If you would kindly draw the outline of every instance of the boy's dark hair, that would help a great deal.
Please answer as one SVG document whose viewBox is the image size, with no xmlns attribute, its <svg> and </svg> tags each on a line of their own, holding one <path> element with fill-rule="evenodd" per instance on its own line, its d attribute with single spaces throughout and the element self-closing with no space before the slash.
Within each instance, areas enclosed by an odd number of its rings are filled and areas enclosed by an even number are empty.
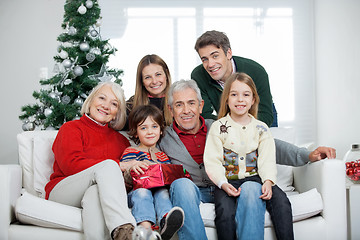
<svg viewBox="0 0 360 240">
<path fill-rule="evenodd" d="M 225 52 L 223 53 L 227 54 L 228 49 L 231 49 L 230 42 L 228 38 L 225 33 L 214 30 L 210 31 L 208 31 L 202 34 L 197 40 L 195 44 L 195 49 L 198 53 L 199 51 L 199 49 L 205 47 L 209 45 L 214 45 L 218 48 L 220 48 Z"/>
<path fill-rule="evenodd" d="M 151 104 L 147 105 L 141 105 L 137 106 L 130 112 L 129 117 L 129 130 L 128 134 L 131 140 L 133 140 L 135 144 L 139 144 L 139 139 L 137 136 L 137 127 L 143 123 L 146 119 L 147 117 L 151 117 L 160 127 L 160 138 L 159 140 L 163 137 L 165 125 L 164 122 L 164 118 L 161 111 L 155 106 Z"/>
</svg>

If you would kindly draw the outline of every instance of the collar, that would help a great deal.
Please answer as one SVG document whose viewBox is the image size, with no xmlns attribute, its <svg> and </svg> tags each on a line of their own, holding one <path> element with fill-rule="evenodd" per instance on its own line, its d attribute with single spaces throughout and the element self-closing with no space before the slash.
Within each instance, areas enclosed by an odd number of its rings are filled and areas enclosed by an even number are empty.
<svg viewBox="0 0 360 240">
<path fill-rule="evenodd" d="M 180 134 L 191 134 L 187 132 L 185 132 L 179 129 L 176 123 L 176 121 L 173 121 L 173 128 L 175 132 L 179 135 Z M 201 115 L 200 117 L 201 125 L 197 133 L 202 130 L 202 131 L 206 131 L 207 129 L 205 124 L 205 120 Z"/>
<path fill-rule="evenodd" d="M 233 58 L 231 58 L 232 69 L 232 73 L 235 73 L 236 71 L 236 67 L 235 62 Z M 216 80 L 216 81 L 222 88 L 223 89 L 225 84 L 225 80 Z"/>
</svg>

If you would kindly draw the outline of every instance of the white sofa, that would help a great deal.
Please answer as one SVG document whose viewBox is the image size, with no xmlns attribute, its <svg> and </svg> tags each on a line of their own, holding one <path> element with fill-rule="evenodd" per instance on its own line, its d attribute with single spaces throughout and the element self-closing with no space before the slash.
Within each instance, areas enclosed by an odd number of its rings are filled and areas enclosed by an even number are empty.
<svg viewBox="0 0 360 240">
<path fill-rule="evenodd" d="M 81 209 L 72 207 L 49 201 L 43 199 L 44 193 L 43 188 L 47 181 L 52 169 L 53 155 L 50 147 L 58 131 L 33 131 L 18 134 L 19 160 L 19 165 L 0 165 L 0 240 L 31 239 L 37 240 L 46 239 L 84 239 L 81 217 Z M 341 160 L 324 160 L 296 168 L 278 165 L 278 185 L 286 191 L 292 204 L 293 212 L 295 239 L 332 239 L 337 240 L 346 239 L 345 166 Z M 206 231 L 209 239 L 217 239 L 214 223 L 214 204 L 201 204 L 201 212 L 206 227 Z M 276 239 L 268 213 L 266 213 L 265 228 L 265 239 Z M 280 129 L 272 129 L 273 136 L 283 140 L 292 141 L 291 132 Z"/>
</svg>

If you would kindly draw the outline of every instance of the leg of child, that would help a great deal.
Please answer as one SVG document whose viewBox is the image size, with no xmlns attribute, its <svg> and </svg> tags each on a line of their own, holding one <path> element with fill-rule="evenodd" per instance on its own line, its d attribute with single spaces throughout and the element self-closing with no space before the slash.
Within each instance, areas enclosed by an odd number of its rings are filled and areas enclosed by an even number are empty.
<svg viewBox="0 0 360 240">
<path fill-rule="evenodd" d="M 290 240 L 294 239 L 293 229 L 292 212 L 291 204 L 288 198 L 284 192 L 276 185 L 272 187 L 272 198 L 266 202 L 266 207 L 269 213 L 275 230 L 277 240 Z"/>
<path fill-rule="evenodd" d="M 137 224 L 142 226 L 148 229 L 151 229 L 151 227 L 156 221 L 153 196 L 151 190 L 143 188 L 139 188 L 139 189 L 134 190 L 131 194 L 132 215 L 133 215 L 135 219 Z"/>
<path fill-rule="evenodd" d="M 262 194 L 261 189 L 262 185 L 256 182 L 252 181 L 245 181 L 241 186 L 241 191 L 237 204 L 235 218 L 237 231 L 237 239 L 253 239 L 255 240 L 264 239 L 264 222 L 266 206 L 265 201 L 259 198 Z"/>
<path fill-rule="evenodd" d="M 171 239 L 174 234 L 181 228 L 184 222 L 184 214 L 183 210 L 179 207 L 172 207 L 170 199 L 169 192 L 167 188 L 161 188 L 154 191 L 154 203 L 156 212 L 160 227 L 160 232 L 162 240 L 166 240 Z"/>
</svg>

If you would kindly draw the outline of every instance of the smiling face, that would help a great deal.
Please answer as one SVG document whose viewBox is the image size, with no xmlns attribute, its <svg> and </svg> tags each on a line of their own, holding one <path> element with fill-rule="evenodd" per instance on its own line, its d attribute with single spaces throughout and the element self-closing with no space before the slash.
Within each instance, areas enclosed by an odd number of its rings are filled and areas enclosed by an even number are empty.
<svg viewBox="0 0 360 240">
<path fill-rule="evenodd" d="M 214 45 L 208 45 L 204 47 L 203 47 L 198 50 L 198 53 L 201 59 L 203 66 L 205 69 L 214 80 L 221 80 L 225 81 L 228 76 L 230 76 L 233 70 L 232 68 L 232 64 L 231 60 L 232 56 L 232 52 L 230 48 L 228 50 L 226 54 L 225 53 L 222 48 L 218 48 Z"/>
<path fill-rule="evenodd" d="M 179 91 L 173 93 L 173 102 L 170 110 L 172 115 L 180 130 L 189 133 L 195 134 L 199 130 L 201 125 L 200 116 L 201 115 L 204 102 L 203 101 L 199 102 L 196 92 L 190 88 L 186 88 L 186 89 Z"/>
<path fill-rule="evenodd" d="M 229 107 L 231 116 L 235 121 L 237 120 L 241 122 L 239 123 L 244 123 L 243 119 L 244 120 L 245 120 L 249 118 L 248 113 L 252 105 L 254 104 L 255 100 L 253 96 L 253 93 L 250 87 L 246 84 L 237 80 L 235 80 L 231 85 L 228 99 L 227 103 Z"/>
<path fill-rule="evenodd" d="M 117 113 L 119 109 L 119 104 L 118 100 L 109 85 L 104 85 L 104 86 L 100 88 L 94 97 L 90 104 L 90 107 L 89 116 L 96 121 L 102 124 L 108 123 L 112 120 L 115 119 Z"/>
<path fill-rule="evenodd" d="M 145 88 L 151 96 L 156 97 L 162 97 L 164 94 L 166 86 L 166 82 L 167 78 L 165 73 L 161 65 L 151 63 L 142 69 L 142 78 L 143 84 Z"/>
<path fill-rule="evenodd" d="M 158 140 L 159 140 L 161 132 L 159 124 L 155 121 L 150 116 L 145 119 L 145 121 L 137 126 L 137 136 L 139 139 L 140 143 L 140 147 L 147 148 L 155 147 Z"/>
</svg>

